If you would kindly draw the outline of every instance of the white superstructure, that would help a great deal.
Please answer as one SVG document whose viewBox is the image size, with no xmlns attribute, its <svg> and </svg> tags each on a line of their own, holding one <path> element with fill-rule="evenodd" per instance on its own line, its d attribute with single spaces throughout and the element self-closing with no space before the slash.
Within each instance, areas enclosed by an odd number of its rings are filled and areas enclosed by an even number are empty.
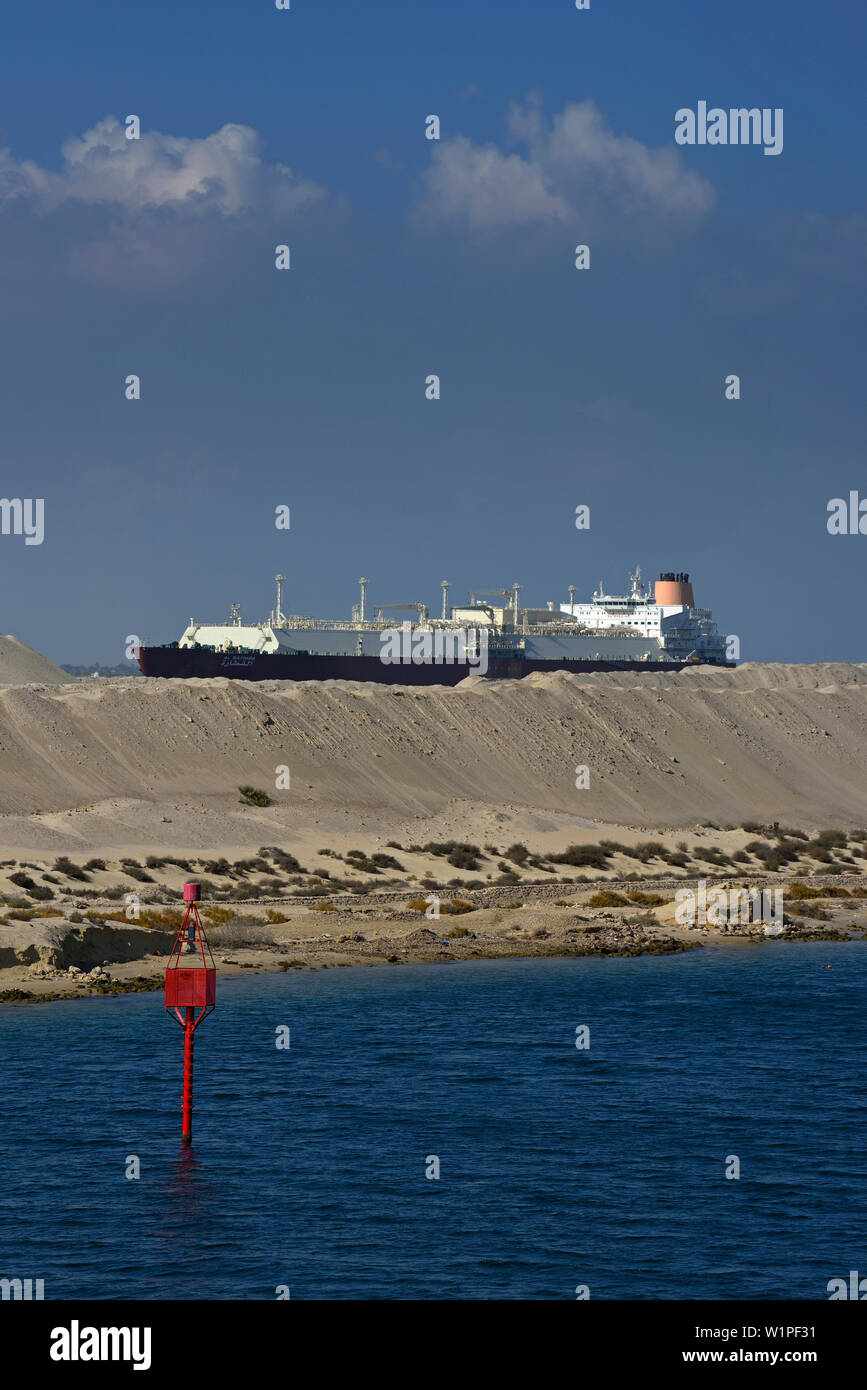
<svg viewBox="0 0 867 1390">
<path fill-rule="evenodd" d="M 599 633 L 634 635 L 655 639 L 663 650 L 676 659 L 710 660 L 717 662 L 725 660 L 725 640 L 718 632 L 710 611 L 696 607 L 688 574 L 661 574 L 652 591 L 641 580 L 641 569 L 637 567 L 630 577 L 630 591 L 628 595 L 607 594 L 601 581 L 589 604 L 561 604 L 560 611 L 583 629 Z"/>
</svg>

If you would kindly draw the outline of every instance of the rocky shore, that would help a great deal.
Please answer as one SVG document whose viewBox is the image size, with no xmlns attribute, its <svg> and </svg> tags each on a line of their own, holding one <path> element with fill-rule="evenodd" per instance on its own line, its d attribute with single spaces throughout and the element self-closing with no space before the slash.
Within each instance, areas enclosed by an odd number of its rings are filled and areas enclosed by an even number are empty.
<svg viewBox="0 0 867 1390">
<path fill-rule="evenodd" d="M 523 886 L 520 893 L 487 888 L 444 897 L 435 907 L 409 894 L 387 894 L 346 901 L 286 900 L 277 907 L 256 902 L 227 908 L 212 907 L 204 919 L 220 976 L 228 977 L 252 970 L 293 970 L 451 962 L 503 958 L 636 956 L 670 954 L 737 939 L 760 947 L 770 939 L 832 942 L 867 938 L 867 904 L 862 881 L 848 875 L 846 888 L 839 879 L 813 888 L 803 883 L 778 923 L 711 920 L 711 913 L 684 926 L 679 921 L 676 893 L 658 884 L 655 893 L 637 889 L 634 882 L 574 888 L 555 900 L 548 886 Z M 0 932 L 0 1003 L 38 1002 L 162 988 L 164 964 L 174 938 L 174 926 L 112 921 L 100 914 L 115 907 L 111 903 L 77 914 L 78 922 L 50 917 L 4 923 Z M 162 912 L 152 908 L 151 917 L 172 919 L 169 906 Z M 718 887 L 746 887 L 738 881 L 725 880 Z M 425 915 L 439 909 L 439 918 Z"/>
</svg>

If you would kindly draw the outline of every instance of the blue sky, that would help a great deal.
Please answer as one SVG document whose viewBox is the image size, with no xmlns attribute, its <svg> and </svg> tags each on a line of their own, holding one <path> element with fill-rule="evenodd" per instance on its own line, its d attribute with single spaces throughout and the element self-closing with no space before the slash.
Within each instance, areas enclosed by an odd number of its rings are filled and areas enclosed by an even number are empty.
<svg viewBox="0 0 867 1390">
<path fill-rule="evenodd" d="M 592 2 L 588 13 L 560 3 L 323 4 L 296 0 L 286 13 L 264 1 L 150 4 L 29 7 L 0 19 L 0 279 L 4 497 L 45 497 L 46 539 L 40 547 L 0 535 L 3 627 L 58 661 L 120 660 L 126 634 L 171 641 L 190 617 L 222 617 L 235 599 L 249 618 L 267 614 L 277 568 L 287 575 L 286 607 L 319 616 L 348 614 L 360 573 L 370 576 L 372 599 L 438 602 L 440 578 L 464 590 L 520 582 L 528 602 L 588 595 L 601 577 L 616 588 L 632 567 L 687 570 L 725 632 L 739 635 L 745 660 L 863 660 L 863 622 L 857 613 L 867 536 L 828 536 L 826 502 L 857 488 L 865 498 L 863 339 L 865 279 L 863 15 L 848 4 L 733 3 L 725 7 Z M 676 147 L 673 113 L 697 105 L 783 107 L 785 142 L 779 158 L 752 147 Z M 142 142 L 127 142 L 107 118 L 141 117 Z M 591 244 L 591 271 L 572 268 L 576 243 Z M 276 243 L 292 246 L 292 271 L 274 270 Z M 126 374 L 141 375 L 142 400 L 124 400 Z M 591 505 L 591 531 L 574 530 L 576 504 Z M 273 528 L 278 503 L 292 507 L 291 531 Z M 427 374 L 441 375 L 442 399 L 424 399 Z M 724 378 L 741 376 L 741 400 L 724 400 Z M 439 114 L 442 140 L 424 140 L 427 114 Z"/>
</svg>

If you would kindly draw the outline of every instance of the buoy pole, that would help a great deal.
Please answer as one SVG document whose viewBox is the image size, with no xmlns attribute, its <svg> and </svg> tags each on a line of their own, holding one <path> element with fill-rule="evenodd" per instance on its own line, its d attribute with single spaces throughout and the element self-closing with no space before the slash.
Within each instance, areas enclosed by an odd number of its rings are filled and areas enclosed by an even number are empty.
<svg viewBox="0 0 867 1390">
<path fill-rule="evenodd" d="M 165 994 L 164 1007 L 176 1020 L 184 1031 L 184 1062 L 182 1100 L 182 1144 L 188 1146 L 192 1141 L 194 1031 L 215 1006 L 216 971 L 196 905 L 202 895 L 199 883 L 191 882 L 184 885 L 185 912 L 174 941 L 165 972 Z"/>
<path fill-rule="evenodd" d="M 183 1115 L 182 1144 L 187 1145 L 191 1144 L 192 1138 L 193 1078 L 194 1016 L 194 1008 L 189 1006 L 185 1008 L 184 1047 L 183 1103 L 182 1101 Z"/>
</svg>

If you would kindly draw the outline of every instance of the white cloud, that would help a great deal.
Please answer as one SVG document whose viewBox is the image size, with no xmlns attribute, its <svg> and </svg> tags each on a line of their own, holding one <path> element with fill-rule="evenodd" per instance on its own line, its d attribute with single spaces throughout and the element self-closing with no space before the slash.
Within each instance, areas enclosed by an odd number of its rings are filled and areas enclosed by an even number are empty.
<svg viewBox="0 0 867 1390">
<path fill-rule="evenodd" d="M 63 167 L 60 172 L 49 171 L 30 161 L 15 161 L 8 150 L 0 151 L 0 204 L 23 198 L 45 213 L 72 201 L 136 211 L 163 208 L 196 215 L 217 213 L 228 216 L 247 212 L 268 210 L 284 214 L 324 196 L 324 190 L 297 177 L 281 163 L 264 163 L 259 135 L 247 126 L 230 124 L 203 138 L 176 137 L 144 130 L 139 140 L 127 140 L 124 127 L 115 117 L 107 117 L 79 137 L 69 138 L 62 147 Z"/>
<path fill-rule="evenodd" d="M 628 223 L 686 231 L 710 210 L 716 196 L 710 182 L 686 166 L 681 151 L 672 146 L 652 149 L 632 137 L 615 135 L 593 102 L 569 103 L 548 123 L 535 99 L 525 106 L 511 105 L 507 124 L 512 141 L 526 146 L 526 154 L 506 153 L 494 144 L 479 145 L 460 135 L 433 147 L 431 164 L 424 177 L 424 196 L 415 214 L 429 224 L 459 224 L 478 234 L 518 226 L 558 227 L 567 225 L 588 234 L 600 228 L 624 229 Z"/>
<path fill-rule="evenodd" d="M 110 116 L 62 146 L 62 168 L 56 172 L 29 161 L 16 161 L 8 149 L 0 150 L 0 215 L 7 214 L 7 223 L 33 217 L 44 225 L 62 217 L 61 241 L 66 250 L 66 271 L 74 279 L 123 291 L 174 286 L 227 257 L 238 240 L 252 234 L 260 238 L 273 229 L 275 241 L 283 241 L 295 215 L 326 201 L 326 190 L 299 177 L 282 163 L 264 161 L 258 133 L 246 126 L 230 124 L 203 138 L 176 137 L 144 130 L 139 140 L 127 140 L 124 125 Z"/>
</svg>

